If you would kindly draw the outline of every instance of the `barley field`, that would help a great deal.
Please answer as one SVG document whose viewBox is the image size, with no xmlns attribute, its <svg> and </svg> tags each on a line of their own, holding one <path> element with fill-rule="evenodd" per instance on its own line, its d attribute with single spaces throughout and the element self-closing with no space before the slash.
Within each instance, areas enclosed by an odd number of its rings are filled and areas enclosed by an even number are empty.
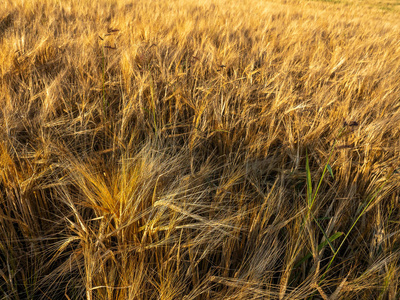
<svg viewBox="0 0 400 300">
<path fill-rule="evenodd" d="M 212 0 L 97 0 L 2 0 L 0 7 L 0 299 L 85 299 L 89 300 L 140 299 L 236 299 L 400 299 L 400 1 Z"/>
</svg>

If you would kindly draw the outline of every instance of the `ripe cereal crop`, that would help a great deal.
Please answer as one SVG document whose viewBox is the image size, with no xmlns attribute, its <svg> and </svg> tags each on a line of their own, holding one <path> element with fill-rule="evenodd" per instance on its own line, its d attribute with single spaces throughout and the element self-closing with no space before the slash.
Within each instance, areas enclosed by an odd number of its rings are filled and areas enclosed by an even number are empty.
<svg viewBox="0 0 400 300">
<path fill-rule="evenodd" d="M 399 220 L 400 160 L 400 1 L 212 0 L 131 0 L 2 0 L 0 7 L 0 299 L 139 299 L 232 299 L 398 299 L 400 295 L 400 224 Z"/>
</svg>

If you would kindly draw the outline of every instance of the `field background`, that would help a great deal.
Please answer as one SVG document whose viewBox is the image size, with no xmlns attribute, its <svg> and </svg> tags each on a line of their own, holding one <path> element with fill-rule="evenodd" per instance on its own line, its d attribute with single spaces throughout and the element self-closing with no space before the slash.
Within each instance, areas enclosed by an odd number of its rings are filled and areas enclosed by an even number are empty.
<svg viewBox="0 0 400 300">
<path fill-rule="evenodd" d="M 400 174 L 400 1 L 353 1 L 173 0 L 169 1 L 3 0 L 0 6 L 0 299 L 390 299 L 399 299 L 400 259 L 399 181 Z"/>
</svg>

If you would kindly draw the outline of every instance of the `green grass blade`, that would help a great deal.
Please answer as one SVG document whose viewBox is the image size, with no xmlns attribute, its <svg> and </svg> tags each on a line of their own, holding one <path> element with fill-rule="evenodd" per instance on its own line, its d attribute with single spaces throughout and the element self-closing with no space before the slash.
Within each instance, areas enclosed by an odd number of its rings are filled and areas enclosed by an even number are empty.
<svg viewBox="0 0 400 300">
<path fill-rule="evenodd" d="M 334 177 L 332 169 L 330 165 L 328 164 L 327 163 L 327 168 L 329 172 L 330 173 L 332 178 L 334 179 Z"/>
<path fill-rule="evenodd" d="M 331 243 L 338 238 L 344 234 L 343 232 L 336 232 L 328 239 L 318 245 L 318 251 L 321 251 L 327 244 Z M 294 269 L 298 267 L 307 260 L 312 257 L 312 254 L 313 253 L 309 252 L 295 265 Z"/>
<path fill-rule="evenodd" d="M 335 253 L 336 251 L 330 241 L 325 231 L 322 227 L 318 221 L 311 212 L 314 221 L 315 221 L 317 225 L 323 234 L 328 243 L 330 247 L 332 252 Z"/>
</svg>

